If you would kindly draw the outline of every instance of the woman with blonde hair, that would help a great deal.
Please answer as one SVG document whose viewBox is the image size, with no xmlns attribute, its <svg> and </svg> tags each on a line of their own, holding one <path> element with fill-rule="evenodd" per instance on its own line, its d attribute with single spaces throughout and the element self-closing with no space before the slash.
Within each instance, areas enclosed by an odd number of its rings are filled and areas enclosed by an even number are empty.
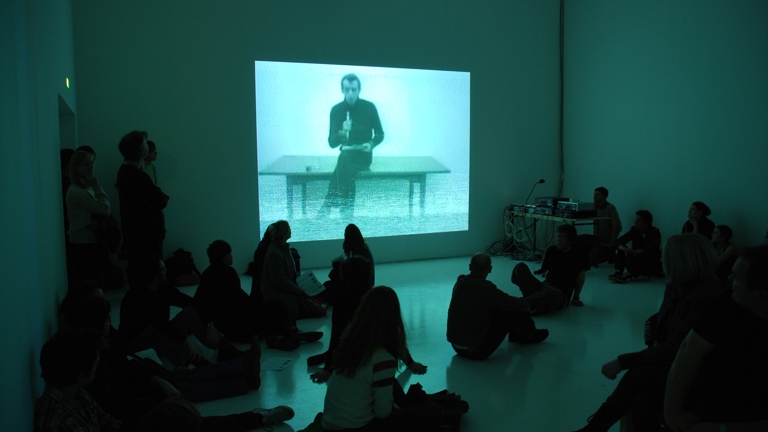
<svg viewBox="0 0 768 432">
<path fill-rule="evenodd" d="M 716 298 L 723 292 L 720 282 L 714 275 L 717 264 L 717 255 L 708 238 L 700 234 L 688 233 L 670 237 L 664 246 L 662 260 L 667 279 L 663 300 L 658 312 L 646 321 L 645 338 L 646 348 L 638 352 L 622 354 L 602 366 L 602 374 L 609 379 L 614 380 L 622 371 L 626 371 L 613 392 L 580 432 L 606 432 L 627 413 L 632 412 L 633 431 L 658 431 L 667 377 L 679 347 L 693 326 Z"/>
<path fill-rule="evenodd" d="M 94 220 L 98 217 L 105 217 L 110 215 L 110 203 L 109 198 L 94 175 L 94 156 L 86 151 L 75 151 L 70 161 L 70 179 L 71 183 L 66 195 L 66 204 L 69 223 L 67 234 L 72 245 L 72 270 L 74 274 L 73 282 L 86 279 L 92 279 L 97 281 L 106 289 L 116 288 L 108 250 L 99 241 L 94 230 Z"/>
<path fill-rule="evenodd" d="M 395 407 L 393 389 L 399 359 L 407 357 L 406 335 L 397 294 L 390 287 L 380 286 L 369 291 L 363 298 L 351 322 L 345 330 L 340 343 L 334 354 L 334 371 L 329 381 L 325 399 L 322 426 L 326 430 L 350 430 L 366 432 L 395 430 L 405 432 L 427 431 L 438 426 L 442 420 L 442 409 L 434 403 L 426 402 L 402 408 Z"/>
</svg>

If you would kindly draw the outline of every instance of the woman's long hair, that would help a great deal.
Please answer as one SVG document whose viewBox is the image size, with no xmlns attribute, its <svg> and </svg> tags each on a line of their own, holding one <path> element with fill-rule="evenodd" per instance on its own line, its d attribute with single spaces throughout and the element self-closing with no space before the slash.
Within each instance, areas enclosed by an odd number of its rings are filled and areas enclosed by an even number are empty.
<svg viewBox="0 0 768 432">
<path fill-rule="evenodd" d="M 339 345 L 334 354 L 333 362 L 336 373 L 350 378 L 371 359 L 375 350 L 379 348 L 384 348 L 396 359 L 404 359 L 407 351 L 406 335 L 398 298 L 393 289 L 385 286 L 378 286 L 369 291 L 363 298 L 352 320 L 345 330 Z"/>
<path fill-rule="evenodd" d="M 713 275 L 717 266 L 717 254 L 710 240 L 699 234 L 693 233 L 672 235 L 667 241 L 663 249 L 662 262 L 669 283 L 682 284 L 707 278 Z"/>
<path fill-rule="evenodd" d="M 77 167 L 81 165 L 87 161 L 93 161 L 93 156 L 89 153 L 81 150 L 74 152 L 70 160 L 70 177 L 71 183 L 77 186 L 85 189 L 89 187 L 89 186 L 84 177 L 77 172 Z"/>
<path fill-rule="evenodd" d="M 348 257 L 354 255 L 360 255 L 364 256 L 367 255 L 368 247 L 359 228 L 355 224 L 350 224 L 345 228 L 343 247 L 344 254 Z"/>
</svg>

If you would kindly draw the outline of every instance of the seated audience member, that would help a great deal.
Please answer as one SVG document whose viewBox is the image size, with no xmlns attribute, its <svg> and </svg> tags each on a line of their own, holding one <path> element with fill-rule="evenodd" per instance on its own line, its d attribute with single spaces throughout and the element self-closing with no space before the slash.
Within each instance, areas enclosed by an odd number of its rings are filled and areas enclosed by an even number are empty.
<svg viewBox="0 0 768 432">
<path fill-rule="evenodd" d="M 730 242 L 733 232 L 731 228 L 725 225 L 717 225 L 713 231 L 711 239 L 712 243 L 716 250 L 718 257 L 718 262 L 715 274 L 723 285 L 727 285 L 734 265 L 738 257 L 738 251 L 736 246 Z"/>
<path fill-rule="evenodd" d="M 379 286 L 370 290 L 363 298 L 352 320 L 345 330 L 340 343 L 334 354 L 334 371 L 328 382 L 321 423 L 324 430 L 352 430 L 360 432 L 377 431 L 420 432 L 432 430 L 442 423 L 443 411 L 440 406 L 429 400 L 405 407 L 394 408 L 394 395 L 395 375 L 399 359 L 405 358 L 407 351 L 407 339 L 397 295 L 390 287 Z"/>
<path fill-rule="evenodd" d="M 265 257 L 272 240 L 270 234 L 274 229 L 271 224 L 267 228 L 254 253 L 252 267 L 249 267 L 249 272 L 252 277 L 252 283 L 250 297 L 258 303 L 264 301 L 261 289 L 261 280 Z M 297 274 L 301 274 L 300 260 L 300 256 L 296 248 L 289 248 L 294 262 Z"/>
<path fill-rule="evenodd" d="M 109 198 L 94 175 L 94 160 L 92 155 L 84 151 L 76 151 L 73 155 L 70 162 L 70 177 L 71 182 L 66 195 L 66 207 L 69 224 L 67 233 L 69 238 L 72 263 L 72 269 L 74 273 L 73 282 L 86 279 L 95 279 L 104 287 L 108 289 L 117 288 L 112 270 L 109 252 L 105 246 L 99 242 L 94 229 L 94 222 L 97 218 L 109 216 L 111 212 Z"/>
<path fill-rule="evenodd" d="M 111 307 L 105 299 L 97 297 L 85 297 L 67 306 L 68 323 L 70 328 L 95 331 L 101 334 L 106 342 L 100 352 L 101 361 L 95 379 L 86 389 L 105 411 L 126 423 L 137 420 L 132 402 L 139 399 L 147 399 L 156 402 L 172 397 L 178 397 L 180 393 L 193 402 L 201 402 L 247 394 L 249 389 L 258 389 L 260 385 L 260 366 L 261 352 L 259 338 L 254 338 L 250 349 L 241 357 L 191 369 L 181 368 L 165 369 L 151 361 L 130 359 L 117 333 L 111 326 Z"/>
<path fill-rule="evenodd" d="M 544 329 L 537 329 L 529 313 L 529 305 L 526 300 L 508 295 L 499 289 L 486 278 L 492 271 L 491 259 L 487 254 L 479 253 L 473 256 L 469 265 L 470 274 L 459 276 L 453 290 L 448 312 L 447 331 L 447 339 L 459 355 L 470 359 L 481 360 L 485 359 L 495 352 L 505 338 L 510 342 L 527 343 L 535 343 L 543 341 L 550 333 Z"/>
<path fill-rule="evenodd" d="M 309 367 L 324 363 L 324 368 L 311 374 L 312 381 L 316 383 L 326 382 L 333 372 L 333 355 L 340 342 L 343 332 L 352 319 L 364 295 L 373 287 L 370 285 L 372 268 L 372 263 L 361 256 L 353 255 L 341 264 L 341 271 L 344 288 L 333 311 L 332 318 L 331 338 L 327 352 L 310 357 L 306 360 Z M 427 370 L 427 366 L 415 361 L 407 350 L 401 361 L 415 374 L 424 374 Z"/>
<path fill-rule="evenodd" d="M 267 339 L 274 336 L 281 335 L 275 342 L 282 349 L 295 349 L 300 342 L 314 342 L 322 337 L 322 332 L 299 332 L 294 321 L 288 317 L 288 312 L 284 304 L 278 301 L 268 301 L 257 304 L 242 290 L 240 278 L 233 266 L 232 247 L 224 240 L 215 240 L 207 249 L 210 265 L 203 273 L 194 297 L 196 306 L 205 322 L 211 322 L 226 338 L 240 342 L 247 342 L 255 335 Z"/>
<path fill-rule="evenodd" d="M 254 340 L 252 347 L 240 358 L 187 370 L 175 369 L 167 371 L 158 366 L 152 367 L 147 363 L 136 360 L 128 360 L 125 353 L 114 343 L 115 339 L 109 337 L 109 343 L 103 345 L 99 355 L 101 359 L 93 381 L 85 388 L 105 411 L 119 419 L 126 425 L 133 424 L 142 417 L 142 413 L 175 400 L 191 406 L 182 396 L 190 401 L 200 402 L 246 394 L 249 388 L 258 389 L 260 382 L 260 347 L 258 339 Z M 293 418 L 293 411 L 288 407 L 281 406 L 271 410 L 260 409 L 222 416 L 208 416 L 200 419 L 200 432 L 239 432 L 275 424 Z M 82 299 L 74 305 L 72 328 L 89 329 L 102 332 L 104 338 L 111 327 L 111 307 L 104 298 L 91 297 Z"/>
<path fill-rule="evenodd" d="M 333 260 L 332 263 L 333 268 L 329 274 L 329 281 L 324 282 L 325 290 L 318 296 L 325 300 L 330 304 L 335 304 L 337 297 L 344 288 L 344 283 L 340 275 L 340 267 L 343 261 L 353 256 L 359 256 L 369 261 L 374 264 L 373 256 L 370 249 L 358 227 L 353 224 L 348 224 L 344 231 L 343 252 L 342 256 Z M 371 288 L 375 285 L 375 269 L 373 266 L 371 270 L 370 283 Z"/>
<path fill-rule="evenodd" d="M 138 258 L 149 253 L 157 254 L 161 259 L 163 255 L 163 243 L 166 231 L 163 210 L 167 205 L 169 198 L 163 191 L 154 184 L 149 176 L 143 169 L 145 159 L 148 153 L 147 138 L 147 133 L 143 131 L 133 131 L 123 136 L 119 144 L 119 149 L 124 161 L 118 172 L 116 185 L 120 204 L 121 227 L 123 236 L 123 247 L 129 258 Z"/>
<path fill-rule="evenodd" d="M 627 370 L 613 392 L 579 432 L 606 432 L 627 413 L 632 413 L 631 418 L 635 431 L 659 431 L 665 384 L 669 370 L 679 347 L 693 325 L 723 291 L 717 278 L 713 275 L 717 259 L 711 244 L 702 236 L 695 234 L 683 234 L 670 237 L 664 247 L 662 259 L 667 279 L 663 300 L 658 312 L 646 321 L 646 343 L 648 347 L 638 352 L 622 354 L 602 366 L 602 374 L 609 379 L 614 380 L 621 371 Z"/>
<path fill-rule="evenodd" d="M 539 281 L 531 272 L 526 263 L 519 263 L 512 271 L 511 282 L 519 287 L 524 299 L 528 302 L 533 313 L 551 313 L 562 309 L 570 304 L 577 306 L 583 306 L 580 296 L 585 281 L 586 273 L 590 268 L 587 255 L 583 250 L 576 245 L 576 230 L 574 226 L 565 224 L 557 227 L 557 244 L 548 248 L 540 269 L 534 273 L 546 275 L 544 281 Z"/>
<path fill-rule="evenodd" d="M 272 240 L 266 254 L 261 279 L 261 290 L 265 301 L 276 300 L 283 302 L 287 307 L 290 319 L 294 320 L 300 317 L 300 299 L 309 297 L 296 283 L 298 272 L 287 241 L 291 236 L 291 229 L 289 223 L 283 219 L 271 225 L 270 236 Z"/>
<path fill-rule="evenodd" d="M 261 280 L 263 271 L 264 261 L 268 250 L 272 240 L 270 235 L 270 231 L 273 230 L 272 225 L 269 225 L 265 231 L 263 236 L 254 253 L 252 271 L 252 283 L 250 297 L 257 303 L 262 303 L 264 300 L 261 290 Z"/>
<path fill-rule="evenodd" d="M 660 275 L 661 271 L 661 235 L 659 229 L 653 226 L 653 216 L 648 210 L 638 210 L 636 214 L 634 226 L 626 233 L 617 239 L 617 249 L 615 261 L 615 273 L 609 276 L 610 280 L 620 283 L 625 283 L 633 279 L 640 277 L 648 278 L 653 275 Z M 625 269 L 629 271 L 627 275 L 623 274 Z"/>
<path fill-rule="evenodd" d="M 710 240 L 716 224 L 707 218 L 711 213 L 710 208 L 702 202 L 696 201 L 690 207 L 688 213 L 688 220 L 683 224 L 682 233 L 696 233 L 701 235 Z"/>
<path fill-rule="evenodd" d="M 733 268 L 732 281 L 733 291 L 714 303 L 711 309 L 697 322 L 680 347 L 669 374 L 664 403 L 664 412 L 667 423 L 674 432 L 694 430 L 729 431 L 768 431 L 768 321 L 768 246 L 747 249 L 737 260 Z"/>
<path fill-rule="evenodd" d="M 215 349 L 218 345 L 219 335 L 212 322 L 204 323 L 193 306 L 193 299 L 166 282 L 164 264 L 157 255 L 145 255 L 131 260 L 127 270 L 130 287 L 122 300 L 120 310 L 120 332 L 126 341 L 128 351 L 132 353 L 152 348 L 160 355 L 166 357 L 175 366 L 203 364 L 207 363 L 192 341 L 192 335 L 209 348 Z M 170 316 L 171 305 L 183 308 L 172 320 Z"/>
<path fill-rule="evenodd" d="M 372 253 L 359 228 L 353 224 L 348 224 L 344 233 L 344 241 L 342 245 L 344 258 L 347 259 L 354 256 L 359 256 L 369 261 L 372 265 L 371 270 L 370 283 L 371 287 L 375 285 L 375 265 Z"/>
<path fill-rule="evenodd" d="M 34 432 L 87 431 L 122 431 L 122 423 L 102 410 L 90 395 L 83 387 L 87 386 L 94 378 L 99 360 L 100 339 L 98 334 L 72 330 L 64 330 L 55 334 L 43 347 L 40 354 L 40 364 L 43 378 L 46 383 L 46 389 L 35 405 L 34 424 Z"/>
<path fill-rule="evenodd" d="M 332 371 L 332 355 L 339 343 L 344 330 L 351 320 L 360 303 L 363 296 L 372 288 L 370 284 L 372 265 L 368 260 L 358 256 L 354 256 L 342 262 L 340 267 L 341 279 L 343 283 L 343 289 L 334 306 L 331 323 L 331 335 L 328 350 L 321 354 L 310 356 L 307 360 L 308 367 L 325 363 L 323 370 L 313 373 L 311 377 L 313 381 L 321 383 L 327 381 Z"/>
<path fill-rule="evenodd" d="M 595 207 L 596 217 L 608 217 L 610 219 L 600 220 L 593 227 L 593 235 L 580 235 L 578 239 L 578 246 L 586 251 L 589 251 L 589 261 L 590 265 L 595 266 L 599 263 L 607 261 L 613 258 L 617 239 L 622 229 L 622 225 L 619 215 L 615 206 L 607 201 L 608 191 L 605 187 L 599 187 L 594 190 L 593 197 Z"/>
<path fill-rule="evenodd" d="M 156 145 L 152 140 L 147 140 L 148 153 L 144 160 L 143 168 L 150 178 L 155 186 L 157 186 L 157 182 L 156 167 L 153 163 L 157 158 L 157 150 Z"/>
</svg>

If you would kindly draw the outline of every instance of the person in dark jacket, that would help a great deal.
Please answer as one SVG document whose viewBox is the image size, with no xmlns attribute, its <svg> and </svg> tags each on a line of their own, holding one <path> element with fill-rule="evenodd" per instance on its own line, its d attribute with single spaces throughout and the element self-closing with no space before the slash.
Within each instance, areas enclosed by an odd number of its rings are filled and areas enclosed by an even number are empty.
<svg viewBox="0 0 768 432">
<path fill-rule="evenodd" d="M 193 299 L 166 282 L 164 264 L 157 255 L 149 254 L 138 258 L 134 257 L 129 264 L 127 271 L 130 288 L 123 298 L 120 308 L 120 323 L 119 330 L 125 339 L 129 352 L 136 352 L 151 348 L 177 366 L 191 364 L 202 364 L 207 363 L 193 343 L 191 337 L 195 337 L 207 347 L 214 349 L 218 348 L 219 335 L 212 322 L 203 322 L 193 304 Z M 183 308 L 176 316 L 171 319 L 171 305 Z"/>
<path fill-rule="evenodd" d="M 210 244 L 207 250 L 210 265 L 203 273 L 194 297 L 195 305 L 204 321 L 213 323 L 218 330 L 228 339 L 240 342 L 247 342 L 255 335 L 267 340 L 268 345 L 274 344 L 276 348 L 287 350 L 295 349 L 302 342 L 314 342 L 322 337 L 323 332 L 301 332 L 297 329 L 295 321 L 289 317 L 288 311 L 282 302 L 273 300 L 258 303 L 242 290 L 240 277 L 232 266 L 233 260 L 231 247 L 225 240 L 216 240 Z"/>
<path fill-rule="evenodd" d="M 632 279 L 640 277 L 647 278 L 661 273 L 661 235 L 659 229 L 653 226 L 653 216 L 648 210 L 638 210 L 636 214 L 635 222 L 630 231 L 620 236 L 617 240 L 617 248 L 615 260 L 615 272 L 609 276 L 609 280 L 619 283 L 626 283 Z M 623 274 L 626 268 L 628 274 Z"/>
<path fill-rule="evenodd" d="M 703 235 L 689 233 L 670 237 L 665 245 L 662 259 L 667 279 L 663 300 L 658 312 L 646 321 L 646 348 L 636 352 L 622 354 L 602 366 L 602 374 L 609 379 L 616 379 L 619 373 L 626 371 L 614 391 L 579 432 L 606 432 L 630 411 L 635 432 L 658 431 L 667 376 L 681 343 L 696 322 L 722 292 L 720 283 L 714 275 L 717 259 L 714 249 Z"/>
<path fill-rule="evenodd" d="M 143 169 L 145 159 L 148 154 L 147 135 L 146 131 L 133 131 L 123 136 L 119 144 L 119 149 L 124 159 L 117 176 L 117 186 L 120 205 L 121 226 L 123 239 L 123 247 L 129 258 L 137 258 L 148 253 L 153 253 L 163 257 L 163 243 L 166 231 L 163 211 L 167 205 L 169 197 L 158 187 L 154 184 L 151 178 Z"/>
</svg>

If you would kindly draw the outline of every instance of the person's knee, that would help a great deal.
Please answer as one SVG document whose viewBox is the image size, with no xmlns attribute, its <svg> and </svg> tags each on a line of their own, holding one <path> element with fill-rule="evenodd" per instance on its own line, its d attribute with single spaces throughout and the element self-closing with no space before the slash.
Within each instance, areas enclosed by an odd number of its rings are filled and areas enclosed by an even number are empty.
<svg viewBox="0 0 768 432">
<path fill-rule="evenodd" d="M 526 274 L 530 274 L 530 270 L 526 264 L 524 263 L 519 263 L 513 268 L 512 275 L 512 282 L 515 283 L 519 282 L 519 278 Z"/>
</svg>

